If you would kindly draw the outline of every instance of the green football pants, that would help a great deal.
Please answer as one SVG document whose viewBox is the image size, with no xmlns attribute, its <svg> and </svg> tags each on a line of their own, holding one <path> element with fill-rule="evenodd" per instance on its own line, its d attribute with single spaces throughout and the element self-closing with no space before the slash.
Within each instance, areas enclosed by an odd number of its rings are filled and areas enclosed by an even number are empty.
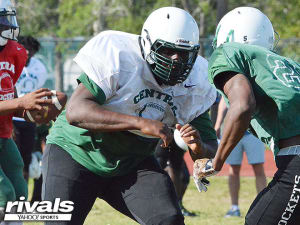
<svg viewBox="0 0 300 225">
<path fill-rule="evenodd" d="M 23 174 L 23 170 L 24 164 L 21 156 L 14 141 L 11 139 L 4 138 L 0 138 L 0 207 L 5 207 L 7 202 L 8 201 L 12 201 L 19 200 L 19 197 L 24 196 L 26 200 L 28 195 L 28 190 L 27 183 L 24 178 Z"/>
</svg>

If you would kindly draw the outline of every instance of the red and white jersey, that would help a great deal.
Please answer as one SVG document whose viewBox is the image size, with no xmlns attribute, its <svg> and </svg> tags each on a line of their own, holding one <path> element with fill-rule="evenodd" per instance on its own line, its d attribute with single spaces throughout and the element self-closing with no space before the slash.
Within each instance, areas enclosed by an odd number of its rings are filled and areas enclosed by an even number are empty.
<svg viewBox="0 0 300 225">
<path fill-rule="evenodd" d="M 7 44 L 4 47 L 0 53 L 0 101 L 10 100 L 14 98 L 14 87 L 25 65 L 27 59 L 27 55 L 26 51 L 24 47 L 18 43 L 14 41 L 8 40 Z M 10 138 L 12 134 L 12 114 L 10 115 L 0 116 L 0 138 Z"/>
<path fill-rule="evenodd" d="M 79 52 L 74 60 L 91 80 L 102 89 L 106 97 L 106 102 L 101 106 L 108 110 L 155 120 L 161 121 L 171 127 L 177 123 L 184 124 L 188 123 L 210 108 L 216 98 L 216 89 L 209 84 L 207 77 L 208 61 L 199 55 L 189 76 L 184 82 L 173 86 L 160 86 L 156 81 L 146 62 L 142 57 L 139 42 L 139 36 L 132 34 L 116 31 L 105 31 L 91 39 Z M 131 131 L 139 135 L 143 135 L 138 131 Z"/>
</svg>

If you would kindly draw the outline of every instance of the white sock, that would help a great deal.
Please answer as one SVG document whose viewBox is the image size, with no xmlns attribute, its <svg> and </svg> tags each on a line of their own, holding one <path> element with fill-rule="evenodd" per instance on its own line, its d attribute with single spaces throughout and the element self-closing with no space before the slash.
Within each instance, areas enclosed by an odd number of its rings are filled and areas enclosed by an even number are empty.
<svg viewBox="0 0 300 225">
<path fill-rule="evenodd" d="M 232 205 L 231 208 L 233 211 L 238 210 L 239 210 L 239 206 L 237 205 Z"/>
</svg>

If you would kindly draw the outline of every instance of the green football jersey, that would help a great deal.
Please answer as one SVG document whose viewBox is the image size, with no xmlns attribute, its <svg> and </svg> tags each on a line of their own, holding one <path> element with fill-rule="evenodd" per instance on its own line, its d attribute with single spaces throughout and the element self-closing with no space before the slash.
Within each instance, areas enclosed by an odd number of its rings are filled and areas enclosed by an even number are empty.
<svg viewBox="0 0 300 225">
<path fill-rule="evenodd" d="M 47 144 L 57 144 L 69 153 L 74 160 L 96 174 L 107 177 L 124 175 L 132 170 L 142 161 L 153 154 L 158 140 L 157 138 L 146 138 L 127 131 L 119 132 L 104 132 L 92 133 L 87 130 L 70 125 L 66 119 L 66 112 L 63 111 L 54 124 L 50 131 L 50 133 L 47 137 Z M 202 140 L 216 139 L 216 135 L 211 123 L 208 112 L 207 111 L 190 122 L 200 131 Z M 83 83 L 88 90 L 95 96 L 96 96 L 99 104 L 103 104 L 105 100 L 105 96 L 102 90 L 91 80 L 85 75 L 81 75 L 79 78 L 79 82 Z"/>
<path fill-rule="evenodd" d="M 262 47 L 251 45 L 230 42 L 222 45 L 214 51 L 209 62 L 209 81 L 214 84 L 214 78 L 224 72 L 229 71 L 237 72 L 246 76 L 251 84 L 256 100 L 256 109 L 251 121 L 251 125 L 257 136 L 273 150 L 276 156 L 279 150 L 278 145 L 278 140 L 289 138 L 300 134 L 300 64 L 288 58 L 279 55 Z"/>
</svg>

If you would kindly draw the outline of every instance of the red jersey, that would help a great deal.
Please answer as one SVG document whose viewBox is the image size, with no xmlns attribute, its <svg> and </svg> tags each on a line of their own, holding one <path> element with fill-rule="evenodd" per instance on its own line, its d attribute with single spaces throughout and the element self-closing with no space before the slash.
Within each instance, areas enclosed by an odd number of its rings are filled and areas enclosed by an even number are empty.
<svg viewBox="0 0 300 225">
<path fill-rule="evenodd" d="M 0 101 L 9 100 L 14 98 L 14 87 L 25 65 L 27 58 L 27 54 L 25 48 L 21 45 L 15 41 L 9 40 L 0 53 Z M 10 138 L 12 134 L 12 120 L 13 114 L 9 114 L 11 115 L 0 116 L 0 138 Z"/>
</svg>

